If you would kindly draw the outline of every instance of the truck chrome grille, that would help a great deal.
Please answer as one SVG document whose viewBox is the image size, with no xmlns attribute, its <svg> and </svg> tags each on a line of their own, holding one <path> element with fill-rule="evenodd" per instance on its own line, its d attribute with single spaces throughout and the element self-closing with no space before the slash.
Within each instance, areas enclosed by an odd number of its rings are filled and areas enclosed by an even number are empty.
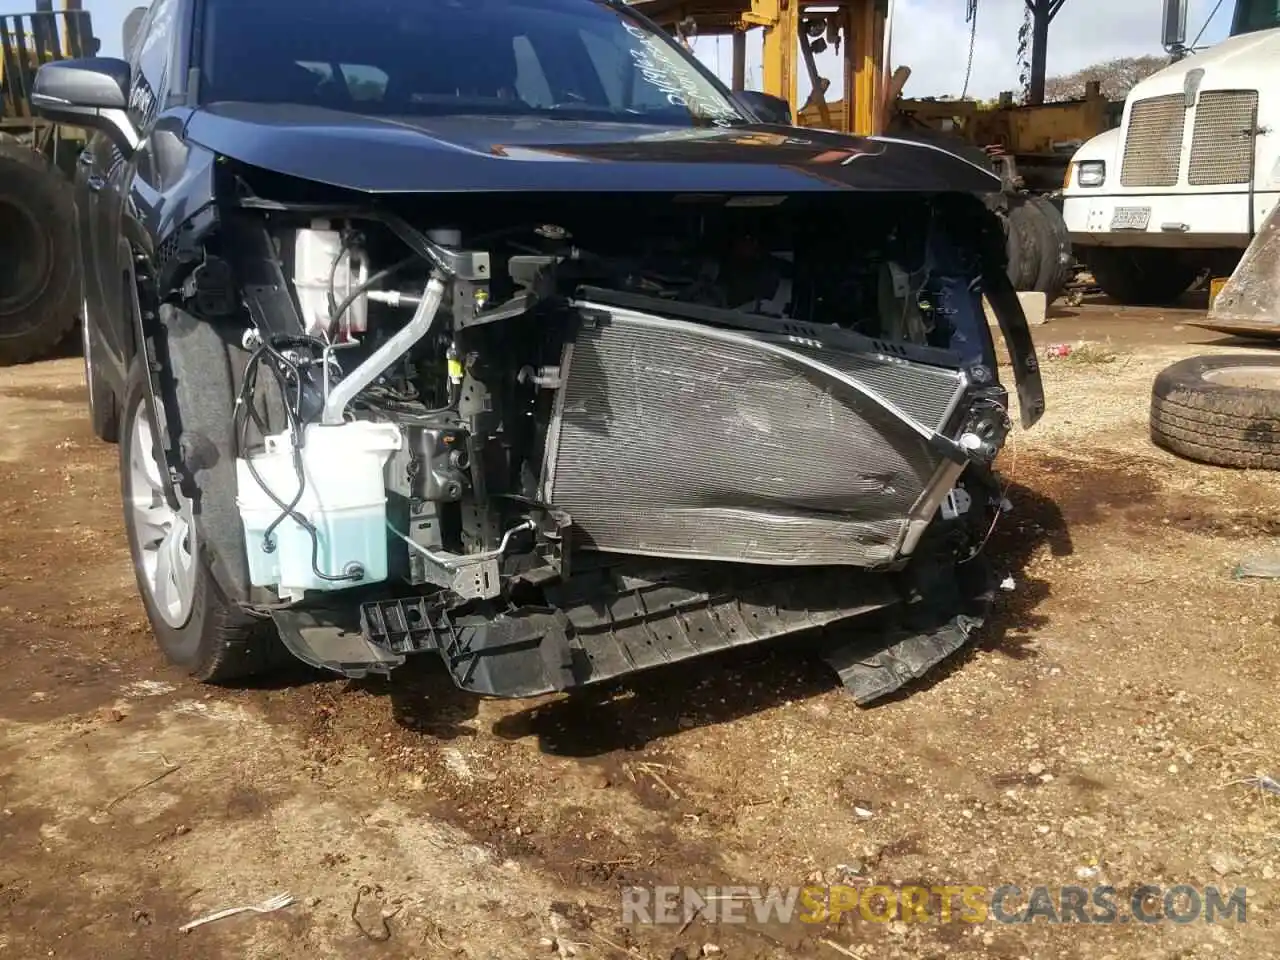
<svg viewBox="0 0 1280 960">
<path fill-rule="evenodd" d="M 921 434 L 843 381 L 848 376 L 890 402 L 928 433 L 940 428 L 966 387 L 962 374 L 954 370 L 862 354 L 769 342 L 757 336 L 629 311 L 613 311 L 607 320 L 583 325 L 565 354 L 540 487 L 541 498 L 571 515 L 575 545 L 589 549 L 651 556 L 782 565 L 878 565 L 895 559 L 923 494 L 942 466 L 941 456 Z"/>
<path fill-rule="evenodd" d="M 1245 184 L 1249 182 L 1253 171 L 1254 139 L 1259 98 L 1257 90 L 1237 91 L 1208 91 L 1201 93 L 1197 108 L 1188 180 L 1190 186 Z"/>
<path fill-rule="evenodd" d="M 1126 187 L 1169 187 L 1177 184 L 1185 125 L 1185 100 L 1182 93 L 1151 98 L 1135 103 L 1131 110 L 1121 172 L 1121 184 Z"/>
</svg>

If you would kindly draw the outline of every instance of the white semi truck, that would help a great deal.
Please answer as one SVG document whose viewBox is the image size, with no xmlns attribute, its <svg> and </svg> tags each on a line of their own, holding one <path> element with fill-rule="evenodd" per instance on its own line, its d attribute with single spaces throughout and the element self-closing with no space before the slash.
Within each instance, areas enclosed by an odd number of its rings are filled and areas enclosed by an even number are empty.
<svg viewBox="0 0 1280 960">
<path fill-rule="evenodd" d="M 1280 0 L 1236 0 L 1229 37 L 1209 50 L 1187 56 L 1135 86 L 1126 100 L 1122 126 L 1091 139 L 1074 155 L 1064 192 L 1064 215 L 1075 250 L 1106 294 L 1125 304 L 1161 304 L 1177 299 L 1206 267 L 1217 277 L 1228 276 L 1280 198 Z M 1186 37 L 1186 0 L 1168 0 L 1165 21 L 1165 46 L 1179 53 Z"/>
</svg>

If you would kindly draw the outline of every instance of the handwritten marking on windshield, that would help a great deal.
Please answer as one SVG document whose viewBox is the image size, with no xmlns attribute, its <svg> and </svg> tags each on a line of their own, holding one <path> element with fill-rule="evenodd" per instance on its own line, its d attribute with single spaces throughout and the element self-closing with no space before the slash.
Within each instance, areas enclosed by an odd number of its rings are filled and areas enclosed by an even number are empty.
<svg viewBox="0 0 1280 960">
<path fill-rule="evenodd" d="M 630 53 L 644 80 L 663 93 L 670 104 L 688 109 L 696 115 L 708 119 L 717 126 L 730 126 L 739 118 L 735 111 L 718 97 L 712 97 L 698 87 L 700 78 L 687 64 L 674 58 L 655 41 L 647 32 L 632 24 L 624 24 L 624 28 L 639 44 L 639 49 L 633 48 Z"/>
</svg>

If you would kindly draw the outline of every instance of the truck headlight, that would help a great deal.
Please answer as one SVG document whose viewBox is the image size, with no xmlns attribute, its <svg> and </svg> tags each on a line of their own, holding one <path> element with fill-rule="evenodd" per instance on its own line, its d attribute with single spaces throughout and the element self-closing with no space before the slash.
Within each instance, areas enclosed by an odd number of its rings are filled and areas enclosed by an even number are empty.
<svg viewBox="0 0 1280 960">
<path fill-rule="evenodd" d="M 1083 161 L 1078 164 L 1076 180 L 1078 187 L 1099 187 L 1104 184 L 1106 177 L 1106 166 L 1104 161 Z"/>
</svg>

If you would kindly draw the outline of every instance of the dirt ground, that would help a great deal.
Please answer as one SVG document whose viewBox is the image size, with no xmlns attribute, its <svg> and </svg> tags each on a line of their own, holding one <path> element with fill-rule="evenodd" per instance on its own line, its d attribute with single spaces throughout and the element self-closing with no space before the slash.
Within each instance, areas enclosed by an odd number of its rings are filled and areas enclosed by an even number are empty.
<svg viewBox="0 0 1280 960">
<path fill-rule="evenodd" d="M 584 958 L 963 957 L 1163 958 L 1280 956 L 1280 800 L 1240 781 L 1265 773 L 1280 778 L 1280 583 L 1234 578 L 1239 560 L 1280 544 L 1280 476 L 1188 465 L 1150 446 L 1145 430 L 1150 384 L 1160 367 L 1187 354 L 1240 348 L 1184 323 L 1195 311 L 1123 311 L 1090 305 L 1059 311 L 1035 332 L 1039 344 L 1101 340 L 1106 344 L 1045 365 L 1050 413 L 1001 455 L 1013 507 L 988 547 L 1013 583 L 973 646 L 898 698 L 860 710 L 821 664 L 788 645 L 701 660 L 586 696 L 525 702 L 479 700 L 456 692 L 437 662 L 413 661 L 388 682 L 347 682 L 298 670 L 251 689 L 204 689 L 160 662 L 135 595 L 119 509 L 115 448 L 93 441 L 86 421 L 80 360 L 70 357 L 0 373 L 0 958 L 386 958 L 579 956 Z M 1248 887 L 1247 923 L 984 924 L 872 922 L 854 913 L 833 924 L 623 924 L 619 890 L 636 884 L 829 884 L 1114 885 L 1122 906 L 1141 884 Z M 276 914 L 235 916 L 182 934 L 179 925 L 222 907 L 258 902 L 286 890 L 297 902 Z"/>
</svg>

